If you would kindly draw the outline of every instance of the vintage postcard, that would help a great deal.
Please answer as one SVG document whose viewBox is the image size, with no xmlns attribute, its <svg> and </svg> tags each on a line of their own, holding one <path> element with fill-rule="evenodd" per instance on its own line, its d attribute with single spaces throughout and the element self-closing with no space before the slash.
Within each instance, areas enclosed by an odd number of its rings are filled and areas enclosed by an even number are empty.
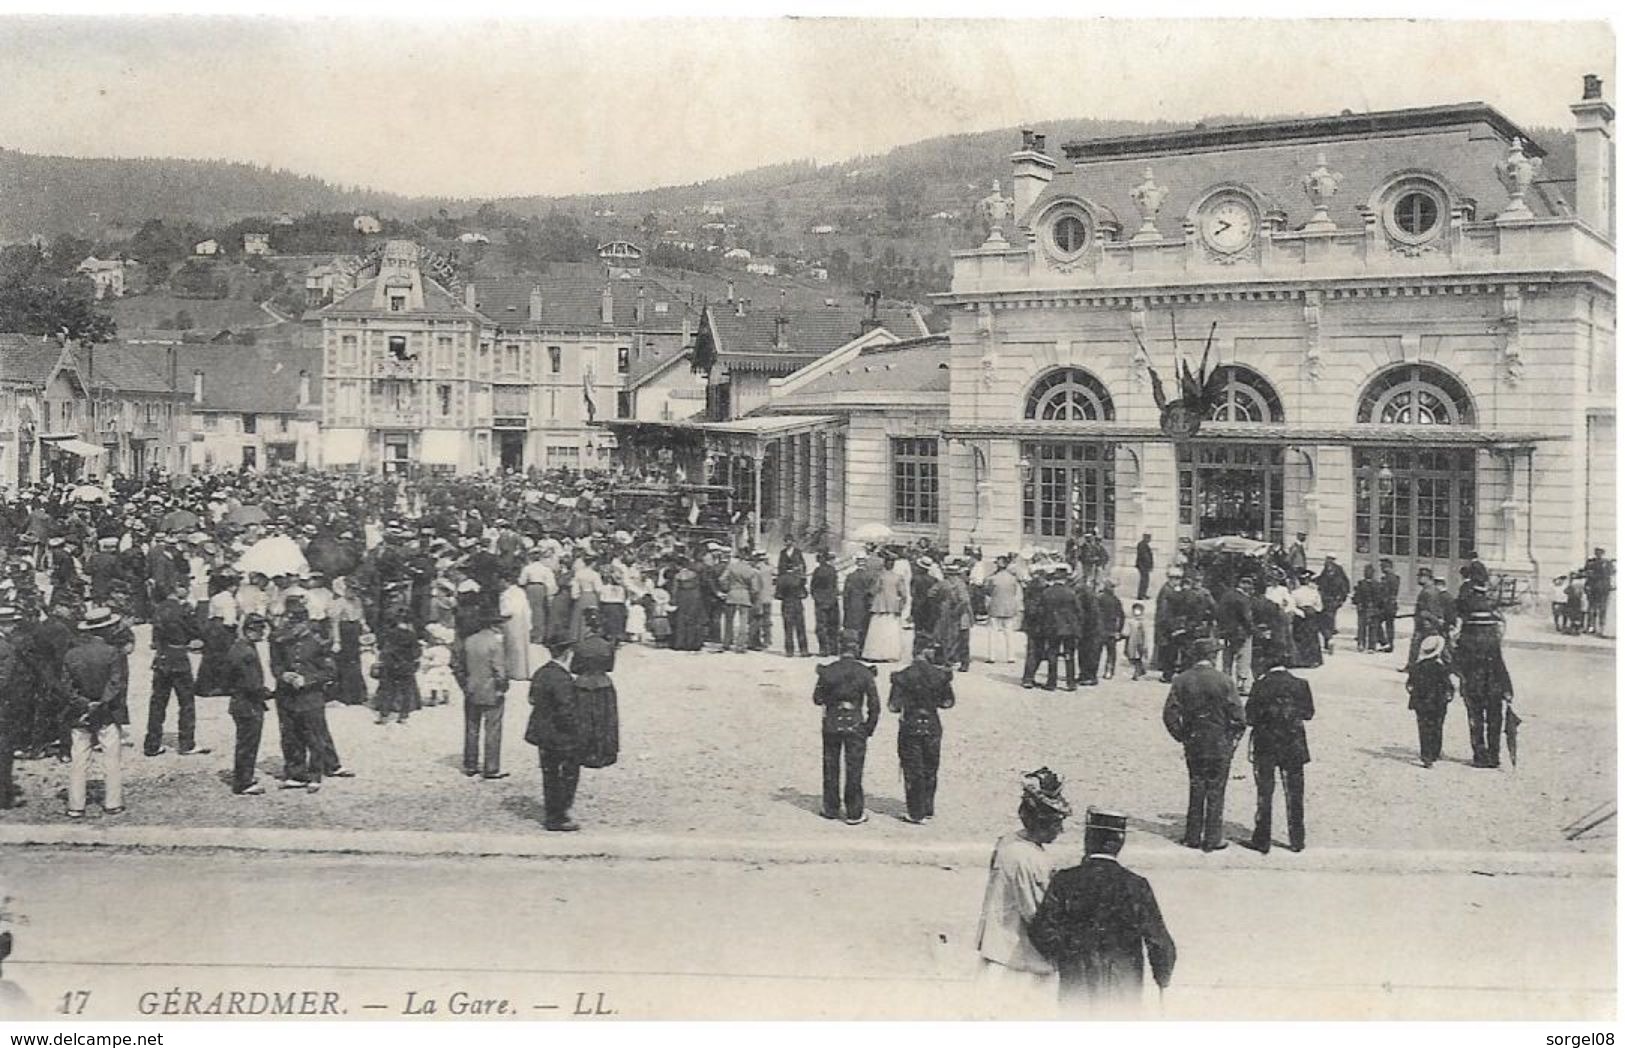
<svg viewBox="0 0 1625 1048">
<path fill-rule="evenodd" d="M 752 19 L 329 20 L 0 17 L 0 1015 L 37 1020 L 1215 1019 L 1610 1020 L 1616 1015 L 1616 512 L 1614 39 L 1607 23 L 1565 22 Z"/>
</svg>

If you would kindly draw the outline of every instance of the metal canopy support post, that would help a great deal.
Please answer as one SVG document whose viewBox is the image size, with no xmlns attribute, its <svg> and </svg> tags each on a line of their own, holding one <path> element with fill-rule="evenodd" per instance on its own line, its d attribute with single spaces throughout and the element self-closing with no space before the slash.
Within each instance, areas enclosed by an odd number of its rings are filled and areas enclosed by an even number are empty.
<svg viewBox="0 0 1625 1048">
<path fill-rule="evenodd" d="M 752 448 L 753 470 L 753 548 L 760 549 L 762 541 L 762 473 L 765 458 L 761 445 L 758 441 Z"/>
</svg>

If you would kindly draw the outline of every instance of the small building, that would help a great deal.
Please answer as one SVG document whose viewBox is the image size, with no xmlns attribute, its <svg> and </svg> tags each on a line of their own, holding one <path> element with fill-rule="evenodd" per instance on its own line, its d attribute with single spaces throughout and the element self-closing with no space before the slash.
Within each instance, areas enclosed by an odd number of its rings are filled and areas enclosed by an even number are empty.
<svg viewBox="0 0 1625 1048">
<path fill-rule="evenodd" d="M 739 247 L 735 247 L 724 252 L 723 258 L 730 261 L 748 261 L 753 257 L 751 251 Z"/>
<path fill-rule="evenodd" d="M 771 261 L 762 260 L 748 262 L 745 268 L 747 272 L 756 275 L 772 277 L 778 275 L 778 267 L 776 263 Z"/>
<path fill-rule="evenodd" d="M 99 259 L 92 255 L 81 262 L 77 268 L 77 272 L 90 278 L 94 286 L 94 295 L 97 300 L 123 297 L 126 291 L 126 271 L 129 264 L 123 260 Z"/>
<path fill-rule="evenodd" d="M 220 249 L 218 241 L 214 239 L 207 239 L 194 245 L 193 252 L 195 256 L 202 257 L 213 257 L 217 255 Z"/>
<path fill-rule="evenodd" d="M 354 230 L 363 235 L 376 235 L 382 233 L 382 224 L 378 218 L 369 214 L 363 214 L 355 217 L 352 224 Z"/>
<path fill-rule="evenodd" d="M 815 235 L 822 236 L 832 235 L 837 231 L 835 226 L 828 224 L 821 224 L 811 227 L 810 232 Z"/>
<path fill-rule="evenodd" d="M 270 238 L 268 233 L 251 232 L 243 234 L 243 251 L 245 255 L 258 256 L 267 256 L 271 254 Z"/>
<path fill-rule="evenodd" d="M 316 467 L 321 466 L 320 402 L 322 351 L 288 344 L 266 344 L 249 347 L 224 345 L 186 345 L 179 349 L 177 369 L 190 394 L 193 421 L 191 461 L 197 470 L 261 470 L 282 465 Z"/>
<path fill-rule="evenodd" d="M 459 234 L 458 239 L 460 243 L 472 245 L 475 244 L 490 244 L 490 237 L 482 232 L 470 231 Z"/>
<path fill-rule="evenodd" d="M 708 216 L 720 217 L 726 215 L 726 209 L 724 203 L 717 201 L 708 201 L 703 203 L 701 209 L 702 213 Z"/>
<path fill-rule="evenodd" d="M 291 213 L 282 211 L 274 221 L 274 225 L 280 227 L 290 227 L 295 225 L 295 220 Z"/>
</svg>

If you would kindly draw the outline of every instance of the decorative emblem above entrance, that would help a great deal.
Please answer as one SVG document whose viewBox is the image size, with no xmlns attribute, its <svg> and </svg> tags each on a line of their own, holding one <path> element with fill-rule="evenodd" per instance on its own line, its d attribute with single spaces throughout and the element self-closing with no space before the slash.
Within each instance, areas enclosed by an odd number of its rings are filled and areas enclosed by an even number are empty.
<svg viewBox="0 0 1625 1048">
<path fill-rule="evenodd" d="M 1211 417 L 1223 394 L 1224 380 L 1222 370 L 1209 371 L 1208 365 L 1217 323 L 1211 324 L 1199 368 L 1194 373 L 1180 355 L 1174 318 L 1170 313 L 1170 326 L 1175 349 L 1175 372 L 1181 396 L 1173 400 L 1168 399 L 1162 380 L 1153 366 L 1147 365 L 1154 399 L 1160 409 L 1160 428 L 1164 434 L 1175 440 L 1186 440 L 1196 435 L 1203 421 Z M 1136 329 L 1133 334 L 1142 354 L 1149 360 L 1150 356 Z"/>
</svg>

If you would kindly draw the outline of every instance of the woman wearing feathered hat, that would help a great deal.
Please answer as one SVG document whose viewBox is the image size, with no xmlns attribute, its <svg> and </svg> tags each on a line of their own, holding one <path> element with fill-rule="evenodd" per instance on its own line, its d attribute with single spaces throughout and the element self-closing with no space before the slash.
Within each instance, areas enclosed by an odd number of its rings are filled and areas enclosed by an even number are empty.
<svg viewBox="0 0 1625 1048">
<path fill-rule="evenodd" d="M 1036 913 L 1058 864 L 1058 854 L 1049 847 L 1058 837 L 1072 809 L 1062 794 L 1062 780 L 1047 767 L 1023 775 L 1018 814 L 1023 829 L 1000 838 L 994 849 L 977 932 L 977 948 L 980 959 L 978 979 L 985 991 L 984 1007 L 991 1015 L 1037 1019 L 1054 1013 L 1056 1002 L 1055 966 L 1032 945 L 1027 926 Z"/>
</svg>

